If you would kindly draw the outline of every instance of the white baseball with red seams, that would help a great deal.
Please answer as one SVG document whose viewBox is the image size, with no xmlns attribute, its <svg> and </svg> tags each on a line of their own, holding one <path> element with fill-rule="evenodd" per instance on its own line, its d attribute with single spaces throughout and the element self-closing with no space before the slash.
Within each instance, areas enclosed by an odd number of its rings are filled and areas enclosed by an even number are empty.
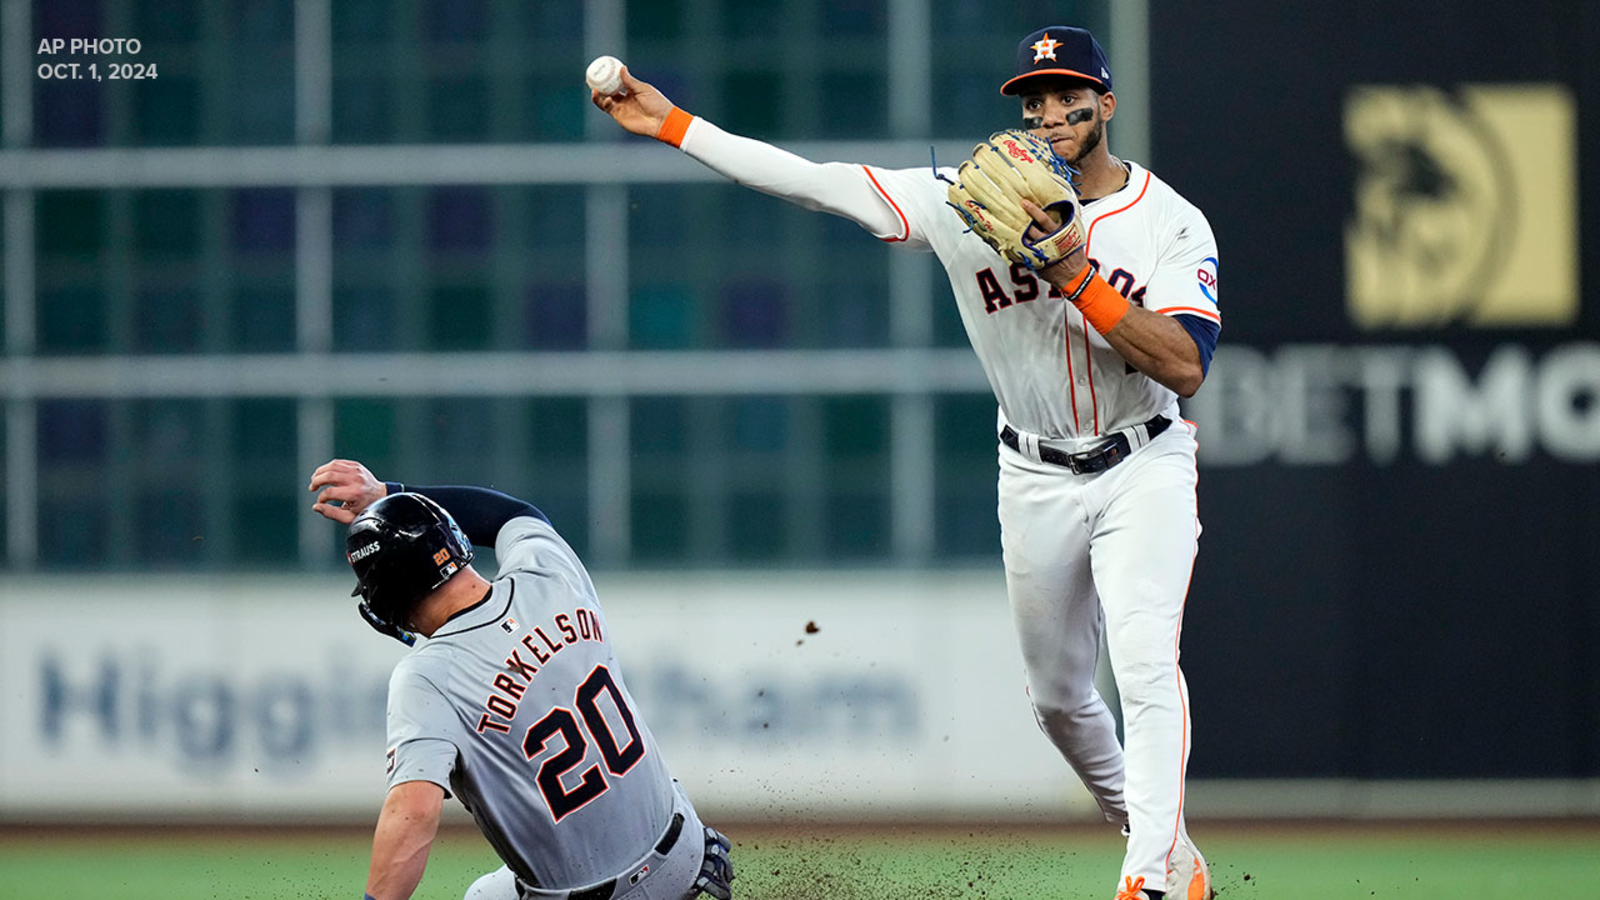
<svg viewBox="0 0 1600 900">
<path fill-rule="evenodd" d="M 1123 872 L 1161 890 L 1175 849 L 1188 845 L 1183 806 L 1190 728 L 1186 688 L 1178 661 L 1182 614 L 1199 535 L 1195 430 L 1180 418 L 1176 393 L 1132 368 L 1060 293 L 1024 266 L 1008 262 L 970 231 L 945 201 L 950 168 L 889 170 L 847 163 L 814 163 L 694 118 L 682 135 L 681 149 L 732 180 L 805 206 L 850 218 L 885 242 L 937 254 L 946 270 L 965 329 L 999 403 L 999 423 L 1018 432 L 1018 449 L 999 447 L 998 503 L 1009 596 L 1035 711 L 1041 727 L 1088 787 L 1109 820 L 1132 827 Z M 1135 304 L 1168 316 L 1197 316 L 1220 325 L 1216 296 L 1217 251 L 1205 216 L 1152 173 L 1130 162 L 1125 187 L 1085 204 L 1089 256 L 1108 283 Z M 1120 433 L 1128 438 L 1132 455 L 1103 473 L 1079 474 L 1041 459 L 1043 450 L 1082 453 Z M 1125 748 L 1117 742 L 1114 719 L 1092 683 L 1103 628 L 1124 707 Z M 1152 440 L 1143 425 L 1159 414 L 1174 423 Z"/>
<path fill-rule="evenodd" d="M 604 95 L 615 94 L 622 86 L 621 73 L 622 63 L 615 56 L 603 55 L 592 61 L 586 69 L 586 82 L 590 88 Z"/>
</svg>

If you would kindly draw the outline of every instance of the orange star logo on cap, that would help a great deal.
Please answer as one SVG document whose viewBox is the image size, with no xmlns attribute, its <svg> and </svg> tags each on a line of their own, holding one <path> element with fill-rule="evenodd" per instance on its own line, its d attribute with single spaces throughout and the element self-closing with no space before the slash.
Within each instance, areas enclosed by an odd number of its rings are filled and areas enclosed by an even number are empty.
<svg viewBox="0 0 1600 900">
<path fill-rule="evenodd" d="M 1046 58 L 1056 61 L 1055 49 L 1062 44 L 1046 34 L 1041 40 L 1031 46 L 1035 51 L 1034 64 Z"/>
</svg>

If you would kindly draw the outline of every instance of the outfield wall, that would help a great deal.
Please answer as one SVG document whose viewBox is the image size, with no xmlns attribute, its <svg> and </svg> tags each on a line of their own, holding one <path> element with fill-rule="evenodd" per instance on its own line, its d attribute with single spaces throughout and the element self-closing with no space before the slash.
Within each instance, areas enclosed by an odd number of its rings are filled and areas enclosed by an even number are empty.
<svg viewBox="0 0 1600 900">
<path fill-rule="evenodd" d="M 675 771 L 703 807 L 727 819 L 1095 820 L 1094 805 L 1036 728 L 1027 702 L 1000 572 L 606 574 L 599 585 L 628 684 Z M 355 615 L 347 577 L 104 577 L 0 579 L 0 719 L 9 725 L 0 747 L 0 821 L 367 821 L 383 793 L 387 674 L 406 649 L 371 632 Z M 1562 779 L 1510 781 L 1209 780 L 1201 776 L 1191 784 L 1190 807 L 1196 817 L 1600 816 L 1600 780 Z M 1272 740 L 1265 734 L 1212 735 L 1232 743 Z"/>
<path fill-rule="evenodd" d="M 999 572 L 972 574 L 606 576 L 602 597 L 628 683 L 674 770 L 702 805 L 740 817 L 922 817 L 998 812 L 1030 818 L 1085 813 L 1092 804 L 1037 730 L 1028 705 Z M 0 583 L 0 720 L 11 724 L 0 750 L 0 818 L 127 817 L 335 819 L 370 816 L 383 790 L 387 674 L 405 648 L 371 632 L 356 616 L 347 578 L 182 578 L 11 579 Z"/>
</svg>

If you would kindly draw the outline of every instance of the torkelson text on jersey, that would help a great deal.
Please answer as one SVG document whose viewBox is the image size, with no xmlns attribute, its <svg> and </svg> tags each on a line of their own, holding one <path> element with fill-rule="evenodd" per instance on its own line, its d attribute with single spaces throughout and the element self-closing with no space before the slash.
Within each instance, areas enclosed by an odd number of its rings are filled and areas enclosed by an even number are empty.
<svg viewBox="0 0 1600 900">
<path fill-rule="evenodd" d="M 552 624 L 564 640 L 554 642 L 541 626 L 536 626 L 522 635 L 519 642 L 532 658 L 533 662 L 524 661 L 520 650 L 514 648 L 505 660 L 507 671 L 496 674 L 490 686 L 499 693 L 490 693 L 485 702 L 485 709 L 476 728 L 478 734 L 490 730 L 502 733 L 510 733 L 509 721 L 515 717 L 520 700 L 540 668 L 565 647 L 580 641 L 603 641 L 598 615 L 581 606 L 569 614 L 564 612 L 553 616 Z M 505 619 L 499 626 L 511 634 L 517 626 L 514 619 Z M 505 720 L 496 722 L 495 717 Z"/>
</svg>

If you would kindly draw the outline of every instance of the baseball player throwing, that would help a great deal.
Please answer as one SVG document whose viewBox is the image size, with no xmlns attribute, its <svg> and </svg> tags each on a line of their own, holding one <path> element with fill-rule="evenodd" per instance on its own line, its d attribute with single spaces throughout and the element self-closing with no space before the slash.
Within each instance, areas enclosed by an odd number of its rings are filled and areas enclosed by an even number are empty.
<svg viewBox="0 0 1600 900">
<path fill-rule="evenodd" d="M 1180 418 L 1177 400 L 1201 387 L 1220 330 L 1215 239 L 1204 216 L 1149 170 L 1111 155 L 1104 137 L 1117 105 L 1108 64 L 1095 38 L 1081 29 L 1052 25 L 1022 40 L 1015 74 L 1000 90 L 1020 97 L 1026 131 L 996 136 L 959 170 L 890 170 L 841 162 L 813 163 L 766 144 L 730 134 L 676 107 L 652 86 L 623 71 L 623 90 L 591 99 L 628 131 L 668 142 L 731 180 L 792 202 L 848 218 L 888 244 L 935 252 L 946 269 L 962 321 L 998 401 L 999 509 L 1008 592 L 1038 723 L 1096 798 L 1108 821 L 1124 826 L 1129 839 L 1117 894 L 1118 900 L 1199 900 L 1211 894 L 1208 868 L 1187 834 L 1183 804 L 1190 729 L 1186 684 L 1178 664 L 1182 614 L 1199 535 L 1194 427 Z M 1011 201 L 980 185 L 974 172 L 1012 180 L 1024 162 L 1057 168 L 1077 181 L 1059 204 Z M 1092 683 L 1102 629 L 1121 695 L 1126 747 L 1118 745 L 1113 717 Z"/>
<path fill-rule="evenodd" d="M 581 562 L 537 508 L 498 492 L 474 487 L 414 487 L 379 481 L 360 463 L 337 459 L 318 468 L 310 479 L 317 513 L 347 526 L 346 555 L 356 574 L 360 613 L 376 630 L 412 645 L 418 633 L 428 639 L 395 667 L 389 686 L 387 771 L 389 790 L 376 829 L 365 900 L 407 900 L 423 874 L 445 797 L 456 794 L 505 865 L 476 880 L 465 900 L 683 900 L 701 895 L 730 900 L 732 875 L 728 839 L 701 823 L 691 802 L 670 773 L 641 712 L 628 692 L 593 585 Z M 472 568 L 473 544 L 493 546 L 501 569 L 492 583 Z"/>
</svg>

